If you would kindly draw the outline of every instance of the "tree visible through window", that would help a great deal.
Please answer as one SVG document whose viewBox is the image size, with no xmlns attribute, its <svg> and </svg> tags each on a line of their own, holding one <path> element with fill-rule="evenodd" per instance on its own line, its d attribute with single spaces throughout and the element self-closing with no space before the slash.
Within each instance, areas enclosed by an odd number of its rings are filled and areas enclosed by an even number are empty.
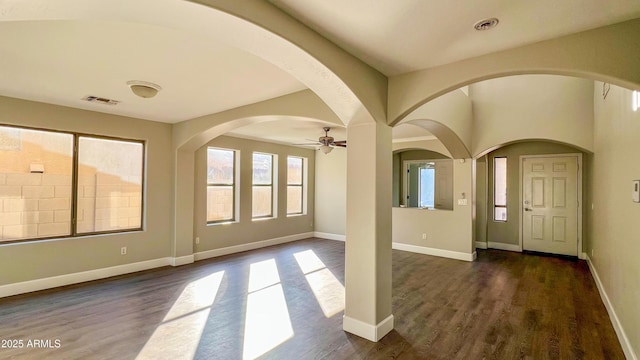
<svg viewBox="0 0 640 360">
<path fill-rule="evenodd" d="M 213 148 L 208 148 L 207 157 L 207 223 L 235 221 L 235 157 L 236 153 L 234 150 Z"/>
<path fill-rule="evenodd" d="M 304 180 L 304 158 L 289 156 L 287 159 L 287 214 L 290 215 L 303 213 L 303 202 Z"/>
</svg>

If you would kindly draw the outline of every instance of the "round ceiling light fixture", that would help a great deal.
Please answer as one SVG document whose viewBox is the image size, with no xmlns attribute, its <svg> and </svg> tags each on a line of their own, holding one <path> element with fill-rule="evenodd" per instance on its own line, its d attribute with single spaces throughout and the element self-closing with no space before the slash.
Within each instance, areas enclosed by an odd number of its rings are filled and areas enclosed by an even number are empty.
<svg viewBox="0 0 640 360">
<path fill-rule="evenodd" d="M 496 18 L 488 18 L 479 21 L 475 23 L 474 28 L 479 31 L 489 30 L 490 29 L 496 27 L 499 22 L 500 21 Z"/>
<path fill-rule="evenodd" d="M 162 89 L 159 85 L 149 82 L 136 80 L 132 80 L 127 82 L 127 84 L 130 88 L 133 93 L 138 96 L 144 98 L 151 98 L 157 95 L 158 92 Z"/>
</svg>

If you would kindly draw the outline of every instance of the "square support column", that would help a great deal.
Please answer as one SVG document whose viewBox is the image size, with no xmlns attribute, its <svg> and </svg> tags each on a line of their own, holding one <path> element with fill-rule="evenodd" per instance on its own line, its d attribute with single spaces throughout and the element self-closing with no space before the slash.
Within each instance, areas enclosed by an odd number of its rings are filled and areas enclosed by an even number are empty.
<svg viewBox="0 0 640 360">
<path fill-rule="evenodd" d="M 194 202 L 194 185 L 195 153 L 192 151 L 186 151 L 178 150 L 176 153 L 176 162 L 174 212 L 175 221 L 174 228 L 174 240 L 171 251 L 172 263 L 174 266 L 186 264 L 194 262 L 193 236 Z"/>
<path fill-rule="evenodd" d="M 392 143 L 391 128 L 385 124 L 370 122 L 348 126 L 347 169 L 347 219 L 345 252 L 345 314 L 343 320 L 343 330 L 376 342 L 393 329 L 391 274 L 392 238 L 391 226 L 392 192 Z"/>
</svg>

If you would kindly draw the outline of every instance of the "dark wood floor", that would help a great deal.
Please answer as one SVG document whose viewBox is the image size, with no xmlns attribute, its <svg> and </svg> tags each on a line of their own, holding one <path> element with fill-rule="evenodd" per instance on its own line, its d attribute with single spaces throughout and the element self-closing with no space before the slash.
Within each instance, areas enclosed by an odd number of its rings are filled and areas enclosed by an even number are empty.
<svg viewBox="0 0 640 360">
<path fill-rule="evenodd" d="M 342 331 L 342 312 L 326 318 L 294 255 L 311 249 L 340 283 L 344 283 L 344 243 L 311 239 L 254 251 L 222 257 L 176 268 L 164 268 L 51 290 L 0 299 L 0 339 L 24 340 L 23 349 L 0 349 L 0 359 L 120 359 L 151 358 L 242 359 L 243 355 L 250 264 L 271 260 L 277 266 L 279 278 L 265 285 L 282 293 L 290 323 L 291 335 L 261 356 L 266 359 L 620 359 L 624 356 L 585 261 L 490 250 L 480 251 L 476 262 L 471 263 L 398 251 L 393 251 L 393 311 L 396 323 L 395 329 L 378 343 L 372 343 Z M 43 343 L 52 349 L 33 348 L 34 339 L 51 340 Z M 194 292 L 193 284 L 204 284 L 209 287 Z M 171 349 L 180 349 L 180 356 L 171 353 Z"/>
</svg>

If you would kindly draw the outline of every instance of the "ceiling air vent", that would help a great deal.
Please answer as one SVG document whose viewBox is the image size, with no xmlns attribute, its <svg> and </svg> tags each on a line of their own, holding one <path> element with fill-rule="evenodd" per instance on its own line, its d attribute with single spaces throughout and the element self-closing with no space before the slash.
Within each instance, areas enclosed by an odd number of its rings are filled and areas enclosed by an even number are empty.
<svg viewBox="0 0 640 360">
<path fill-rule="evenodd" d="M 93 96 L 85 96 L 82 100 L 108 105 L 116 105 L 121 102 L 119 101 L 101 97 Z"/>
</svg>

